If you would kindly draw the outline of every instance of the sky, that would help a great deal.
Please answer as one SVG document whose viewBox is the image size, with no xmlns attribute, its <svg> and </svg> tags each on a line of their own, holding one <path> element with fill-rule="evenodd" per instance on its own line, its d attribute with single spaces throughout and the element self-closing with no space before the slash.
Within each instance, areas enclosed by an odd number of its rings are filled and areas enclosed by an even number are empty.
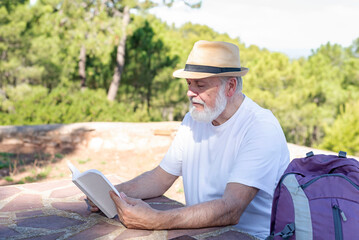
<svg viewBox="0 0 359 240">
<path fill-rule="evenodd" d="M 192 9 L 185 5 L 183 1 L 177 0 L 172 8 L 162 7 L 156 7 L 149 11 L 169 24 L 174 24 L 178 27 L 187 22 L 196 23 L 206 25 L 220 33 L 228 33 L 230 37 L 234 38 L 239 37 L 241 42 L 248 46 L 253 44 L 271 51 L 276 51 L 284 53 L 291 58 L 308 57 L 312 51 L 329 42 L 332 44 L 336 43 L 346 47 L 350 46 L 355 39 L 359 38 L 359 0 L 202 0 L 202 6 L 198 9 Z M 198 2 L 195 0 L 187 0 L 187 2 Z"/>
</svg>

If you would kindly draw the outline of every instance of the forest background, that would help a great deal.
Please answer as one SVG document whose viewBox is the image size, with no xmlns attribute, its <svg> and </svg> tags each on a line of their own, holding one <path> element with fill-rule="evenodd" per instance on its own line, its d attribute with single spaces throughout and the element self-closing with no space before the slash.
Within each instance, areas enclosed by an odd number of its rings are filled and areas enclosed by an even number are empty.
<svg viewBox="0 0 359 240">
<path fill-rule="evenodd" d="M 247 46 L 238 38 L 232 38 L 225 34 L 221 34 L 204 25 L 193 24 L 189 22 L 180 27 L 170 26 L 148 13 L 148 9 L 156 6 L 152 1 L 118 0 L 40 0 L 31 5 L 28 0 L 0 0 L 0 125 L 26 125 L 101 121 L 108 122 L 181 121 L 188 108 L 188 100 L 186 96 L 186 81 L 172 77 L 172 72 L 176 69 L 182 68 L 194 43 L 199 40 L 227 41 L 239 45 L 242 65 L 251 69 L 244 79 L 244 93 L 263 107 L 270 109 L 278 119 L 285 133 L 288 142 L 335 151 L 343 150 L 353 155 L 359 155 L 359 35 L 350 47 L 328 43 L 313 50 L 310 56 L 292 60 L 284 54 L 260 48 L 254 45 Z M 170 7 L 174 0 L 162 2 Z M 197 4 L 187 4 L 191 7 L 201 7 Z"/>
</svg>

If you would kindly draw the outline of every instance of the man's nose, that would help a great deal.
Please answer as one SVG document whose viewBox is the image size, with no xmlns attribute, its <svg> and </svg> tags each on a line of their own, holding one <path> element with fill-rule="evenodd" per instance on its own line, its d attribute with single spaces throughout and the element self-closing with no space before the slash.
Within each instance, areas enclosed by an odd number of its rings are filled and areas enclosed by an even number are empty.
<svg viewBox="0 0 359 240">
<path fill-rule="evenodd" d="M 195 97 L 199 94 L 192 89 L 194 88 L 189 87 L 187 92 L 187 96 L 190 97 Z"/>
</svg>

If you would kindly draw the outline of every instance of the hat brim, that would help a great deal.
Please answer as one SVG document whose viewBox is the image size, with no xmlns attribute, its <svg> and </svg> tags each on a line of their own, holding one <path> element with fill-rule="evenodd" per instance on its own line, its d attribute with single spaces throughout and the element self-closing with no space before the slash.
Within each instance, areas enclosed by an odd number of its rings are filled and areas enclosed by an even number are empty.
<svg viewBox="0 0 359 240">
<path fill-rule="evenodd" d="M 206 78 L 208 77 L 225 76 L 238 77 L 246 75 L 249 70 L 248 68 L 241 67 L 242 70 L 241 71 L 233 72 L 213 73 L 197 72 L 186 71 L 183 69 L 176 70 L 173 74 L 173 76 L 177 78 L 196 79 Z"/>
</svg>

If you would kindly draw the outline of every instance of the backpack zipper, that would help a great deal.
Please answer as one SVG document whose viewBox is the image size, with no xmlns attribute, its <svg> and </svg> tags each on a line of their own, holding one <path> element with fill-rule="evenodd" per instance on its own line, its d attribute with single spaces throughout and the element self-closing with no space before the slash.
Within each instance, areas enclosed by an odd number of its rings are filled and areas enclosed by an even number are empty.
<svg viewBox="0 0 359 240">
<path fill-rule="evenodd" d="M 343 178 L 353 185 L 357 190 L 359 190 L 359 186 L 352 181 L 351 179 L 344 175 L 340 174 L 324 174 L 322 175 L 321 175 L 313 179 L 306 183 L 301 185 L 301 187 L 303 190 L 313 183 L 321 178 L 326 177 L 330 177 L 334 176 L 335 177 L 339 177 Z"/>
<path fill-rule="evenodd" d="M 335 236 L 335 240 L 343 240 L 343 236 L 342 223 L 341 221 L 347 221 L 347 219 L 344 213 L 339 207 L 337 204 L 334 204 L 332 207 L 334 224 Z"/>
</svg>

